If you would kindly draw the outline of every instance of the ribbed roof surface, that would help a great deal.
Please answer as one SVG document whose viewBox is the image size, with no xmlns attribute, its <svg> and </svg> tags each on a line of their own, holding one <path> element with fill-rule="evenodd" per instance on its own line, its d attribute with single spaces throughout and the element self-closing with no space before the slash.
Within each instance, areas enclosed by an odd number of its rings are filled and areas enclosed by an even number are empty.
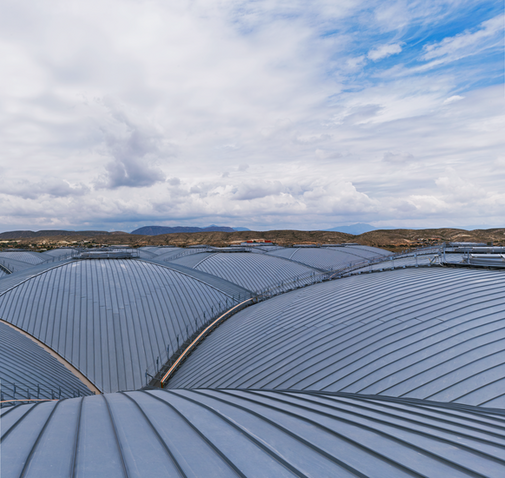
<svg viewBox="0 0 505 478">
<path fill-rule="evenodd" d="M 372 258 L 383 256 L 387 256 L 392 254 L 391 252 L 386 250 L 374 247 L 361 245 L 344 245 L 346 246 L 332 247 L 326 247 L 327 249 L 336 250 L 340 250 L 344 249 L 345 252 L 354 254 L 367 259 Z"/>
<path fill-rule="evenodd" d="M 209 251 L 209 246 L 204 246 L 202 247 L 185 248 L 181 248 L 170 250 L 170 249 L 163 253 L 158 255 L 157 260 L 164 261 L 171 261 L 180 257 L 186 257 L 194 254 L 198 254 L 204 252 Z"/>
<path fill-rule="evenodd" d="M 173 246 L 168 247 L 158 246 L 147 246 L 145 247 L 139 248 L 139 251 L 144 251 L 152 253 L 155 255 L 159 255 L 164 254 L 171 252 L 176 252 L 181 250 L 181 248 L 177 247 L 171 247 Z"/>
<path fill-rule="evenodd" d="M 152 259 L 148 261 L 150 262 L 161 265 L 166 268 L 174 270 L 182 273 L 205 283 L 240 301 L 250 297 L 253 295 L 251 291 L 234 283 L 212 274 L 195 269 L 173 262 L 166 262 Z"/>
<path fill-rule="evenodd" d="M 8 260 L 12 259 L 19 262 L 22 262 L 33 265 L 36 265 L 46 261 L 51 258 L 46 256 L 41 253 L 34 252 L 30 251 L 15 251 L 13 252 L 0 252 L 0 259 L 4 259 L 8 261 Z"/>
<path fill-rule="evenodd" d="M 53 478 L 73 476 L 94 478 L 99 476 L 114 477 L 277 477 L 308 476 L 319 477 L 432 477 L 505 476 L 505 415 L 485 409 L 446 407 L 431 403 L 379 400 L 364 397 L 315 394 L 248 391 L 179 390 L 173 391 L 128 392 L 14 407 L 2 410 L 2 478 L 20 477 Z"/>
<path fill-rule="evenodd" d="M 1 266 L 0 269 L 0 279 L 4 277 L 9 275 Z"/>
<path fill-rule="evenodd" d="M 202 261 L 215 254 L 216 253 L 210 252 L 202 252 L 198 253 L 189 254 L 185 255 L 170 261 L 171 264 L 178 264 L 182 265 L 186 267 L 193 268 Z"/>
<path fill-rule="evenodd" d="M 0 322 L 0 379 L 2 400 L 26 398 L 40 398 L 48 398 L 59 397 L 60 386 L 62 399 L 79 395 L 88 395 L 92 392 L 70 371 L 54 357 L 32 340 L 4 323 Z M 16 385 L 16 396 L 14 396 L 14 385 Z"/>
<path fill-rule="evenodd" d="M 71 257 L 72 253 L 76 250 L 72 248 L 60 248 L 58 249 L 54 249 L 47 251 L 46 250 L 43 254 L 47 256 L 58 257 Z"/>
<path fill-rule="evenodd" d="M 14 259 L 14 254 L 9 256 L 0 256 L 0 264 L 4 267 L 11 272 L 17 272 L 29 269 L 35 265 L 25 262 Z"/>
<path fill-rule="evenodd" d="M 288 281 L 296 277 L 308 278 L 311 273 L 318 273 L 317 270 L 301 264 L 280 258 L 267 255 L 242 252 L 235 253 L 206 253 L 182 257 L 173 262 L 187 265 L 191 264 L 195 269 L 215 275 L 237 284 L 249 290 L 258 291 L 279 283 Z"/>
<path fill-rule="evenodd" d="M 177 336 L 181 343 L 196 329 L 195 321 L 202 325 L 204 314 L 226 308 L 226 301 L 231 306 L 232 298 L 216 288 L 187 275 L 160 265 L 138 260 L 91 260 L 71 262 L 38 274 L 17 285 L 9 278 L 1 279 L 0 288 L 8 281 L 11 288 L 0 295 L 0 318 L 17 326 L 45 343 L 77 368 L 103 392 L 137 388 L 145 385 L 145 371 L 148 366 L 151 374 L 157 357 L 163 362 L 167 360 L 167 344 L 172 354 L 177 348 Z"/>
<path fill-rule="evenodd" d="M 405 397 L 505 408 L 505 273 L 498 271 L 459 269 L 446 269 L 438 267 L 400 270 L 360 275 L 313 286 L 279 296 L 241 311 L 218 328 L 197 348 L 168 383 L 172 388 L 245 388 L 323 390 Z"/>
<path fill-rule="evenodd" d="M 364 254 L 359 255 L 358 251 L 350 251 L 348 247 L 337 247 L 333 248 L 321 247 L 303 247 L 295 248 L 287 248 L 269 252 L 268 255 L 273 256 L 286 258 L 295 261 L 323 270 L 339 269 L 344 267 L 353 262 L 359 262 L 368 259 L 370 255 L 367 251 L 366 258 Z M 377 254 L 376 257 L 383 257 L 383 255 Z"/>
</svg>

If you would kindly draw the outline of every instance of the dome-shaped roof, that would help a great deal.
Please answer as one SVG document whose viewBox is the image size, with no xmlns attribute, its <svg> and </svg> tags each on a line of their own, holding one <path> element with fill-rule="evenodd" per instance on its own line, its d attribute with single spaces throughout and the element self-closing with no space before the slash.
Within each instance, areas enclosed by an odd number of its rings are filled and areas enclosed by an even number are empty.
<svg viewBox="0 0 505 478">
<path fill-rule="evenodd" d="M 399 270 L 355 276 L 290 292 L 241 311 L 221 326 L 198 347 L 169 381 L 169 387 L 251 388 L 336 391 L 416 398 L 499 407 L 505 406 L 505 315 L 505 274 L 501 271 L 424 268 Z"/>
</svg>

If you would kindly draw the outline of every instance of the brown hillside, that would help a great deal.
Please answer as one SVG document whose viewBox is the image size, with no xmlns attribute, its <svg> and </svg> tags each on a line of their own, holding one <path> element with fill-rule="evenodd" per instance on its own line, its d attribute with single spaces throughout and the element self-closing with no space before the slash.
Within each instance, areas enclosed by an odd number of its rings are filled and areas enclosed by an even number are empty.
<svg viewBox="0 0 505 478">
<path fill-rule="evenodd" d="M 136 247 L 148 245 L 171 245 L 183 247 L 191 245 L 205 244 L 217 246 L 224 246 L 249 240 L 263 241 L 268 240 L 280 245 L 305 244 L 356 243 L 383 248 L 394 251 L 445 242 L 481 242 L 488 243 L 492 242 L 496 245 L 505 245 L 505 228 L 469 231 L 457 229 L 442 229 L 411 230 L 405 229 L 371 231 L 357 236 L 333 231 L 306 231 L 286 230 L 268 231 L 212 232 L 180 233 L 151 236 L 134 235 L 122 232 L 87 231 L 45 236 L 38 232 L 36 237 L 27 237 L 23 234 L 18 238 L 9 233 L 8 239 L 3 238 L 0 247 L 6 248 L 19 247 L 30 247 L 36 249 L 42 248 L 46 249 L 65 246 L 79 246 L 90 247 L 102 245 L 117 245 L 122 244 Z"/>
</svg>

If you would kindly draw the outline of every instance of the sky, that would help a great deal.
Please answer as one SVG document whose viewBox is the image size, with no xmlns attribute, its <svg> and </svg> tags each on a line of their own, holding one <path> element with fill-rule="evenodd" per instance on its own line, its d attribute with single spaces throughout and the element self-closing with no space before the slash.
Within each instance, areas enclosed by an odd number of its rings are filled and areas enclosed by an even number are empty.
<svg viewBox="0 0 505 478">
<path fill-rule="evenodd" d="M 0 0 L 0 231 L 23 229 L 94 229 L 131 231 L 144 225 L 241 226 L 256 230 L 281 229 L 313 230 L 364 222 L 377 227 L 460 227 L 472 224 L 505 228 L 505 161 L 504 16 L 503 1 L 429 0 L 415 1 L 305 0 L 86 0 L 39 0 L 35 2 Z"/>
</svg>

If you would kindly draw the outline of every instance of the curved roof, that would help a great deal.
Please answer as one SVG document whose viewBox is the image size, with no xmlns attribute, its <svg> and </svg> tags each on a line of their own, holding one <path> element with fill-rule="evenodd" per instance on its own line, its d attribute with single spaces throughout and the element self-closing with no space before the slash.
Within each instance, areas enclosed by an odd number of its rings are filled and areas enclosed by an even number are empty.
<svg viewBox="0 0 505 478">
<path fill-rule="evenodd" d="M 165 254 L 169 252 L 175 252 L 180 250 L 181 248 L 173 246 L 146 246 L 138 249 L 138 250 L 142 252 L 142 251 L 149 252 L 157 256 L 158 255 Z"/>
<path fill-rule="evenodd" d="M 354 254 L 361 257 L 368 259 L 384 256 L 388 256 L 394 253 L 383 249 L 374 247 L 361 245 L 349 245 L 343 244 L 336 247 L 329 246 L 325 246 L 326 249 L 337 250 L 341 250 L 343 247 L 345 252 Z"/>
<path fill-rule="evenodd" d="M 43 254 L 46 256 L 56 257 L 60 258 L 64 257 L 67 258 L 72 257 L 72 254 L 77 250 L 73 248 L 57 248 L 59 249 L 54 249 L 46 251 Z"/>
<path fill-rule="evenodd" d="M 79 395 L 88 395 L 92 393 L 85 384 L 53 356 L 43 348 L 28 337 L 6 324 L 0 321 L 0 380 L 2 400 L 26 398 L 56 398 L 60 396 L 60 388 L 62 398 L 67 398 Z M 16 388 L 16 396 L 14 396 L 14 384 Z"/>
<path fill-rule="evenodd" d="M 26 262 L 17 260 L 13 258 L 15 256 L 0 256 L 0 264 L 4 268 L 8 270 L 12 273 L 26 270 L 34 267 L 34 265 Z"/>
<path fill-rule="evenodd" d="M 78 369 L 103 392 L 137 388 L 146 384 L 145 371 L 155 374 L 157 356 L 163 364 L 167 359 L 167 345 L 171 354 L 177 349 L 178 339 L 180 344 L 209 318 L 220 310 L 226 309 L 236 302 L 231 295 L 187 274 L 153 263 L 134 259 L 120 260 L 76 260 L 42 271 L 33 277 L 27 270 L 22 282 L 15 284 L 16 277 L 1 279 L 0 287 L 0 318 L 26 331 L 54 350 Z M 232 289 L 237 286 L 227 283 Z"/>
<path fill-rule="evenodd" d="M 4 259 L 8 261 L 12 259 L 19 262 L 28 263 L 26 264 L 36 265 L 51 259 L 51 258 L 44 255 L 44 253 L 39 253 L 31 251 L 14 251 L 10 252 L 9 251 L 5 252 L 0 252 L 0 259 Z"/>
<path fill-rule="evenodd" d="M 316 274 L 317 270 L 301 264 L 280 258 L 267 255 L 244 252 L 236 252 L 234 253 L 205 253 L 186 256 L 176 260 L 172 263 L 183 264 L 198 270 L 220 277 L 250 290 L 258 291 L 283 282 L 287 282 L 296 277 L 308 278 L 312 274 Z"/>
<path fill-rule="evenodd" d="M 386 477 L 443 476 L 454 478 L 473 476 L 505 476 L 505 417 L 503 413 L 470 407 L 462 408 L 404 400 L 380 400 L 352 395 L 338 395 L 260 391 L 178 390 L 118 393 L 2 409 L 2 477 L 111 477 L 197 476 L 209 478 L 276 476 L 280 478 L 298 476 L 331 477 L 382 476 Z"/>
<path fill-rule="evenodd" d="M 505 274 L 501 271 L 436 268 L 404 269 L 380 273 L 357 275 L 291 292 L 250 307 L 232 317 L 209 336 L 182 365 L 168 383 L 169 388 L 249 388 L 335 391 L 405 397 L 497 407 L 505 407 L 505 294 Z"/>
<path fill-rule="evenodd" d="M 282 257 L 294 261 L 322 270 L 331 270 L 340 269 L 345 267 L 352 263 L 357 263 L 370 258 L 362 254 L 361 255 L 356 251 L 350 251 L 348 247 L 337 247 L 333 248 L 325 247 L 295 247 L 282 249 L 267 253 L 270 256 Z M 377 254 L 375 257 L 383 257 L 384 255 Z M 371 255 L 366 252 L 367 256 Z"/>
<path fill-rule="evenodd" d="M 0 267 L 0 279 L 9 275 L 9 273 L 2 267 Z"/>
</svg>

